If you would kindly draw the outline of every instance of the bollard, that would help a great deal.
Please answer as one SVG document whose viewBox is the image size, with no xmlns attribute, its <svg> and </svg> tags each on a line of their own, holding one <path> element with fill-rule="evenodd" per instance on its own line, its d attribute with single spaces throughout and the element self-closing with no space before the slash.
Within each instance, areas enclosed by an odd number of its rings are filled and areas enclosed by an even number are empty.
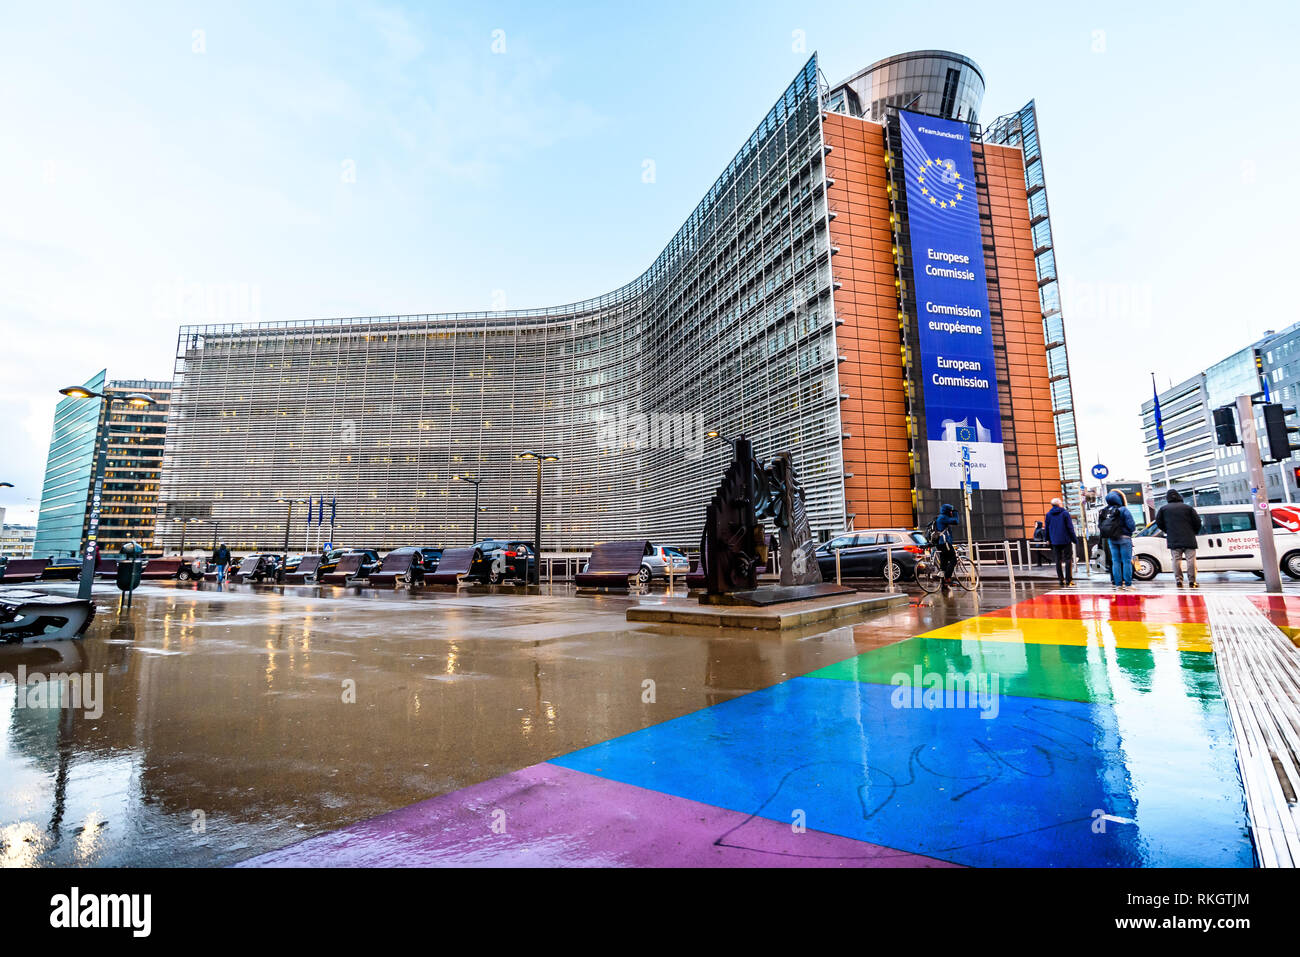
<svg viewBox="0 0 1300 957">
<path fill-rule="evenodd" d="M 841 574 L 841 562 L 840 549 L 835 548 L 836 585 L 842 585 Z"/>
<path fill-rule="evenodd" d="M 674 582 L 674 563 L 670 555 L 667 562 L 668 586 L 668 594 L 671 596 L 673 592 Z"/>
<path fill-rule="evenodd" d="M 887 549 L 886 576 L 888 584 L 888 591 L 891 592 L 895 591 L 894 576 L 895 578 L 894 565 L 892 558 L 892 544 L 887 544 Z"/>
<path fill-rule="evenodd" d="M 1014 596 L 1015 588 L 1015 578 L 1014 567 L 1011 558 L 1011 547 L 1009 541 L 1004 541 L 1004 553 L 1007 565 L 1010 585 L 1011 590 Z"/>
</svg>

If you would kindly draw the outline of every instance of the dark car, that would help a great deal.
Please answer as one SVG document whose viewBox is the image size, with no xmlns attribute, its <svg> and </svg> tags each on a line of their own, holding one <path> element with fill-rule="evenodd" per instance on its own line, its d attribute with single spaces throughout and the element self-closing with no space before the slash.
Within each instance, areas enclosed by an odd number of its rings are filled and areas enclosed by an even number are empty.
<svg viewBox="0 0 1300 957">
<path fill-rule="evenodd" d="M 531 582 L 536 562 L 535 550 L 530 542 L 507 540 L 488 539 L 476 543 L 479 554 L 466 577 L 481 582 L 496 584 L 505 581 Z"/>
<path fill-rule="evenodd" d="M 835 581 L 837 551 L 839 551 L 841 578 L 884 578 L 888 554 L 892 546 L 892 558 L 895 568 L 893 579 L 914 578 L 916 561 L 923 553 L 926 542 L 924 533 L 911 529 L 868 529 L 845 533 L 818 547 L 817 557 L 823 580 Z"/>
<path fill-rule="evenodd" d="M 78 557 L 53 557 L 39 577 L 42 581 L 59 580 L 75 580 L 80 576 L 82 567 L 82 559 Z"/>
<path fill-rule="evenodd" d="M 373 571 L 377 571 L 382 564 L 378 551 L 371 548 L 339 548 L 326 553 L 322 562 L 317 571 L 317 581 L 322 576 L 335 571 L 340 559 L 346 555 L 364 555 L 363 559 L 355 577 L 367 577 Z"/>
<path fill-rule="evenodd" d="M 439 564 L 444 550 L 442 547 L 427 546 L 419 548 L 423 557 L 426 571 L 435 571 Z"/>
</svg>

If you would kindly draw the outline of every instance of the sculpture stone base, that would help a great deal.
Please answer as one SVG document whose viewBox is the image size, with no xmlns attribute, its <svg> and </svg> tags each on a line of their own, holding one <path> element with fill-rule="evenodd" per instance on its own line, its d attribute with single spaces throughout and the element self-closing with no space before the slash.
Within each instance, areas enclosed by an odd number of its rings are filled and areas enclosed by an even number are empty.
<svg viewBox="0 0 1300 957">
<path fill-rule="evenodd" d="M 746 591 L 740 591 L 714 595 L 704 594 L 699 597 L 700 604 L 718 605 L 765 606 L 852 593 L 855 589 L 831 583 L 820 583 L 804 585 L 769 585 Z"/>
</svg>

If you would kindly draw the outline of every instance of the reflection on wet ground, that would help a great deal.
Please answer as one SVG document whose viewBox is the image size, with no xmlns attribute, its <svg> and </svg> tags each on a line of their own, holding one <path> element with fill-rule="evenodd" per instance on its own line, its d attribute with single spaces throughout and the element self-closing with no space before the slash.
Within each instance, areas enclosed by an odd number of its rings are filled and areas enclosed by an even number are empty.
<svg viewBox="0 0 1300 957">
<path fill-rule="evenodd" d="M 563 585 L 539 595 L 378 592 L 286 588 L 145 585 L 130 610 L 118 611 L 112 588 L 96 587 L 101 610 L 84 641 L 0 648 L 0 675 L 26 675 L 22 690 L 12 681 L 0 682 L 0 863 L 8 865 L 169 865 L 233 863 L 472 785 L 480 784 L 734 699 L 1011 602 L 1007 588 L 989 585 L 984 596 L 926 597 L 860 624 L 781 636 L 626 623 L 623 612 L 636 599 L 575 597 Z M 68 683 L 42 677 L 75 673 L 103 676 L 99 708 L 36 707 L 27 694 L 44 681 L 47 691 Z M 741 830 L 765 846 L 790 830 L 752 821 Z M 733 821 L 715 807 L 710 822 Z"/>
</svg>

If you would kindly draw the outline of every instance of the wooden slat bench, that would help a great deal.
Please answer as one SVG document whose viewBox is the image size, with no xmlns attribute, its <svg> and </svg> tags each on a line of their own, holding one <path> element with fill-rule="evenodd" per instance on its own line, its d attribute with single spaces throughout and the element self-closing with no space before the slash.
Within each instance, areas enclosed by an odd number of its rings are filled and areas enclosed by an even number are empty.
<svg viewBox="0 0 1300 957">
<path fill-rule="evenodd" d="M 245 582 L 258 571 L 262 560 L 260 556 L 255 555 L 246 557 L 241 561 L 238 567 L 228 574 L 232 580 L 237 580 L 241 582 Z"/>
<path fill-rule="evenodd" d="M 5 584 L 34 582 L 41 576 L 49 563 L 47 559 L 11 559 L 3 571 L 3 576 L 0 580 Z"/>
<path fill-rule="evenodd" d="M 348 584 L 359 572 L 365 556 L 360 554 L 342 556 L 333 571 L 318 577 L 322 584 L 342 586 Z"/>
<path fill-rule="evenodd" d="M 148 560 L 141 574 L 141 580 L 153 580 L 174 579 L 185 560 L 179 557 L 172 558 L 154 558 Z"/>
<path fill-rule="evenodd" d="M 284 582 L 287 584 L 304 584 L 315 581 L 318 570 L 324 558 L 320 555 L 306 555 L 301 560 L 295 571 L 285 573 Z"/>
<path fill-rule="evenodd" d="M 616 588 L 627 590 L 638 575 L 644 556 L 650 553 L 649 540 L 632 540 L 601 543 L 594 546 L 586 571 L 575 575 L 575 585 L 579 588 Z"/>
<path fill-rule="evenodd" d="M 404 579 L 411 570 L 417 556 L 417 552 L 407 552 L 399 554 L 390 554 L 385 557 L 379 570 L 369 576 L 369 582 L 372 587 L 395 587 L 399 578 Z M 416 577 L 412 575 L 412 584 Z"/>
<path fill-rule="evenodd" d="M 471 570 L 479 554 L 479 550 L 473 546 L 463 548 L 452 548 L 444 550 L 436 570 L 425 577 L 426 585 L 458 586 Z"/>
</svg>

